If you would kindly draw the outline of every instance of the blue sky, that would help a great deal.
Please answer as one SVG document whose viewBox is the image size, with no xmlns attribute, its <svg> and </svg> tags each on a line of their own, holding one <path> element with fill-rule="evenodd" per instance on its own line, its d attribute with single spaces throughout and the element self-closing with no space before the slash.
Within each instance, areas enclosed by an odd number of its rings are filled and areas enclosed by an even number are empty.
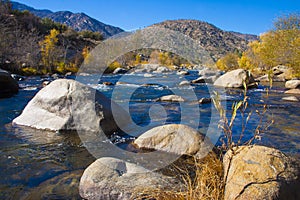
<svg viewBox="0 0 300 200">
<path fill-rule="evenodd" d="M 211 23 L 220 28 L 225 30 L 246 33 L 258 34 L 271 30 L 274 19 L 284 14 L 295 12 L 300 12 L 300 0 L 233 0 L 229 1 L 213 0 L 122 0 L 71 0 L 15 0 L 38 9 L 48 9 L 55 11 L 68 10 L 74 12 L 83 12 L 96 19 L 102 22 L 119 27 L 125 30 L 133 30 L 166 20 L 175 19 L 195 19 L 205 21 Z"/>
</svg>

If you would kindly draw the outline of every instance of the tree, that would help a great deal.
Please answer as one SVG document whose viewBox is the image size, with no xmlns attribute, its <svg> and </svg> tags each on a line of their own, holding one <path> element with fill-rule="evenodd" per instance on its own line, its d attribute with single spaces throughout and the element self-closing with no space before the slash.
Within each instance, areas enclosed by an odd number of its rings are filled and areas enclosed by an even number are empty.
<svg viewBox="0 0 300 200">
<path fill-rule="evenodd" d="M 227 54 L 223 57 L 219 59 L 216 63 L 217 67 L 221 70 L 225 70 L 226 71 L 235 69 L 239 68 L 238 59 L 239 61 L 239 56 L 235 53 L 229 53 Z"/>
<path fill-rule="evenodd" d="M 57 48 L 58 37 L 59 33 L 56 29 L 52 29 L 50 32 L 50 34 L 45 36 L 44 40 L 40 41 L 39 44 L 41 48 L 42 62 L 45 67 L 50 71 L 48 72 L 53 72 L 54 68 L 53 68 L 56 61 L 57 61 L 58 57 L 56 48 Z"/>
<path fill-rule="evenodd" d="M 277 20 L 274 24 L 274 29 L 265 33 L 260 36 L 260 40 L 251 42 L 248 46 L 249 48 L 243 55 L 239 61 L 239 65 L 243 67 L 258 67 L 265 70 L 268 70 L 278 65 L 285 65 L 291 67 L 296 75 L 299 76 L 300 74 L 300 15 L 292 14 L 277 19 Z"/>
<path fill-rule="evenodd" d="M 277 19 L 274 23 L 274 29 L 277 30 L 287 30 L 300 29 L 300 14 L 298 13 L 290 13 L 292 14 L 285 15 L 278 18 Z"/>
</svg>

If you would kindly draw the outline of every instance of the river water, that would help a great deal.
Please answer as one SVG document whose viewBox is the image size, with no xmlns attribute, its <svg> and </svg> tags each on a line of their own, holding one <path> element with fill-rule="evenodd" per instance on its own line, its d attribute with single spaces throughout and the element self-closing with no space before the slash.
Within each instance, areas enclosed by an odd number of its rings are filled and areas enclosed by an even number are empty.
<svg viewBox="0 0 300 200">
<path fill-rule="evenodd" d="M 41 88 L 41 84 L 46 78 L 36 77 L 29 77 L 25 80 L 19 82 L 21 89 L 18 94 L 10 98 L 0 100 L 0 199 L 80 199 L 78 192 L 78 184 L 84 169 L 95 160 L 95 159 L 84 146 L 79 137 L 74 133 L 53 132 L 41 131 L 23 127 L 11 126 L 12 120 L 20 114 L 26 105 Z M 152 77 L 145 78 L 144 74 L 116 75 L 105 75 L 99 81 L 97 76 L 93 75 L 80 78 L 83 82 L 100 91 L 117 102 L 129 111 L 133 121 L 140 129 L 135 133 L 117 134 L 108 139 L 120 147 L 126 149 L 127 145 L 132 139 L 143 131 L 159 125 L 174 123 L 180 123 L 192 126 L 205 134 L 209 130 L 214 133 L 211 138 L 217 145 L 221 144 L 219 140 L 220 132 L 216 125 L 219 120 L 212 103 L 198 105 L 197 100 L 203 97 L 210 97 L 213 91 L 219 91 L 224 106 L 230 111 L 233 102 L 243 98 L 243 91 L 235 89 L 227 90 L 216 88 L 209 84 L 194 84 L 186 86 L 177 86 L 181 80 L 192 80 L 198 77 L 197 72 L 192 71 L 189 75 L 184 77 L 173 74 L 156 74 Z M 258 124 L 259 118 L 255 113 L 255 109 L 261 111 L 266 104 L 268 109 L 262 121 L 266 122 L 274 120 L 274 124 L 262 134 L 261 140 L 256 142 L 267 146 L 274 147 L 288 154 L 299 156 L 300 152 L 300 122 L 300 103 L 280 100 L 285 96 L 283 83 L 277 83 L 269 91 L 268 86 L 261 85 L 256 89 L 248 90 L 249 106 L 246 113 L 253 111 L 244 134 L 243 141 L 248 140 Z M 179 94 L 187 100 L 180 103 L 156 102 L 157 98 L 171 94 Z M 242 117 L 238 114 L 233 131 L 238 138 L 241 128 Z M 101 82 L 110 82 L 114 83 L 118 81 L 122 83 L 117 86 L 108 86 Z M 76 77 L 68 77 L 74 79 Z"/>
</svg>

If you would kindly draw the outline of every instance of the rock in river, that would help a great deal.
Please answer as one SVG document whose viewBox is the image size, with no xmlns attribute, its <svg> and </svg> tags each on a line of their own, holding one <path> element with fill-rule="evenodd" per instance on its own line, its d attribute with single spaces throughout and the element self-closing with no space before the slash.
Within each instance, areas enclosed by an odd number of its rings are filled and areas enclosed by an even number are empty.
<svg viewBox="0 0 300 200">
<path fill-rule="evenodd" d="M 80 181 L 79 192 L 82 198 L 87 199 L 96 199 L 123 200 L 129 200 L 133 192 L 138 190 L 143 191 L 143 189 L 171 189 L 175 191 L 181 189 L 181 184 L 174 178 L 150 171 L 138 165 L 114 158 L 108 157 L 104 157 L 97 160 L 88 167 L 84 172 L 82 176 Z"/>
<path fill-rule="evenodd" d="M 165 95 L 167 96 L 163 96 L 157 99 L 157 101 L 161 101 L 172 102 L 183 102 L 186 100 L 182 97 L 177 95 Z"/>
<path fill-rule="evenodd" d="M 20 116 L 13 120 L 13 124 L 23 125 L 39 129 L 44 129 L 56 131 L 61 130 L 77 130 L 98 132 L 100 129 L 107 133 L 111 133 L 117 130 L 118 126 L 114 120 L 112 113 L 112 107 L 116 108 L 116 115 L 123 116 L 124 122 L 126 124 L 127 113 L 115 103 L 96 90 L 73 80 L 59 79 L 54 81 L 39 91 L 33 99 L 27 105 Z M 121 125 L 123 122 L 118 121 Z"/>
<path fill-rule="evenodd" d="M 285 87 L 289 89 L 295 89 L 299 87 L 300 87 L 300 80 L 290 80 L 285 83 Z"/>
<path fill-rule="evenodd" d="M 8 72 L 4 70 L 0 69 L 0 98 L 7 98 L 12 96 L 17 93 L 18 93 L 18 89 L 19 87 L 17 81 L 13 78 L 12 77 L 9 72 Z"/>
<path fill-rule="evenodd" d="M 242 88 L 243 86 L 243 82 L 245 81 L 248 87 L 252 86 L 256 86 L 255 81 L 253 77 L 250 73 L 249 71 L 242 69 L 235 69 L 237 70 L 230 71 L 219 77 L 214 83 L 215 86 L 217 86 L 231 88 Z"/>
<path fill-rule="evenodd" d="M 265 199 L 269 200 L 278 199 L 300 199 L 299 183 L 299 167 L 295 160 L 288 157 L 278 150 L 272 148 L 261 146 L 243 146 L 235 149 L 235 153 L 232 157 L 232 151 L 227 152 L 223 160 L 224 168 L 224 172 L 228 171 L 227 180 L 225 187 L 225 200 L 242 200 L 246 199 L 257 200 Z"/>
<path fill-rule="evenodd" d="M 207 154 L 212 148 L 211 144 L 206 137 L 206 138 L 200 133 L 194 129 L 188 126 L 179 124 L 168 124 L 151 129 L 144 133 L 136 139 L 133 143 L 135 145 L 139 148 L 143 149 L 158 150 L 176 154 L 181 155 L 187 155 L 194 156 L 198 158 L 201 158 Z"/>
</svg>

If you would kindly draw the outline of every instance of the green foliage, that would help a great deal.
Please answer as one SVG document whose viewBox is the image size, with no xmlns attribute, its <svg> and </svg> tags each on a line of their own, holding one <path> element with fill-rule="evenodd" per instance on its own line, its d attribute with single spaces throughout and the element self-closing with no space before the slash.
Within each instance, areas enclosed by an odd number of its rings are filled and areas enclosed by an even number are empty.
<svg viewBox="0 0 300 200">
<path fill-rule="evenodd" d="M 87 38 L 99 41 L 103 40 L 103 36 L 102 33 L 98 32 L 88 31 L 90 30 L 87 30 L 79 32 L 79 35 L 83 37 L 83 38 Z"/>
<path fill-rule="evenodd" d="M 68 27 L 64 24 L 59 23 L 55 22 L 52 20 L 48 18 L 42 18 L 40 22 L 41 22 L 41 30 L 43 33 L 47 33 L 52 30 L 55 29 L 59 31 L 61 33 L 66 32 L 64 31 L 68 30 Z"/>
</svg>

